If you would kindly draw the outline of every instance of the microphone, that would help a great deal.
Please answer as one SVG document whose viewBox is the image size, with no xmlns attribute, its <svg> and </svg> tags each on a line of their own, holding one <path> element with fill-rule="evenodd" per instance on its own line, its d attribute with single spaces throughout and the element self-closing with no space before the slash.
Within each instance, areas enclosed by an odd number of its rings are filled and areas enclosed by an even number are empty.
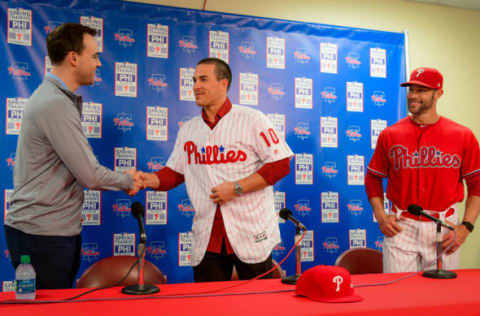
<svg viewBox="0 0 480 316">
<path fill-rule="evenodd" d="M 419 216 L 423 216 L 442 226 L 454 231 L 454 228 L 451 226 L 443 222 L 439 219 L 424 212 L 422 207 L 418 205 L 414 204 L 412 204 L 408 206 L 408 212 L 414 215 Z"/>
<path fill-rule="evenodd" d="M 293 214 L 292 211 L 286 208 L 284 208 L 279 211 L 279 215 L 282 219 L 286 220 L 290 220 L 292 222 L 300 229 L 307 230 L 305 226 L 292 215 Z"/>
<path fill-rule="evenodd" d="M 144 206 L 139 202 L 134 202 L 132 205 L 131 209 L 132 211 L 132 215 L 137 219 L 139 227 L 140 240 L 139 243 L 141 243 L 145 244 L 146 242 L 146 235 L 144 226 L 142 217 L 143 218 L 145 213 Z"/>
</svg>

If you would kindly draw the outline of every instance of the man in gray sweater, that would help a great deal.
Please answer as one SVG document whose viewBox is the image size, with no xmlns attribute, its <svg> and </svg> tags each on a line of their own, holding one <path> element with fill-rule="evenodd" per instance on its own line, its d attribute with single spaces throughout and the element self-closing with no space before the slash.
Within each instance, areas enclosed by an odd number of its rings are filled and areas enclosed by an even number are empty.
<svg viewBox="0 0 480 316">
<path fill-rule="evenodd" d="M 18 141 L 14 173 L 14 191 L 10 199 L 10 208 L 5 217 L 5 235 L 12 263 L 15 269 L 19 263 L 20 255 L 29 254 L 37 276 L 37 289 L 60 288 L 71 288 L 80 265 L 81 241 L 81 219 L 84 196 L 83 187 L 98 190 L 126 190 L 135 188 L 132 170 L 127 174 L 113 171 L 99 164 L 82 130 L 81 121 L 82 97 L 74 93 L 80 86 L 93 84 L 97 67 L 101 66 L 97 44 L 94 37 L 96 33 L 94 29 L 80 24 L 68 23 L 57 27 L 47 38 L 48 54 L 53 66 L 51 73 L 47 74 L 26 105 Z"/>
</svg>

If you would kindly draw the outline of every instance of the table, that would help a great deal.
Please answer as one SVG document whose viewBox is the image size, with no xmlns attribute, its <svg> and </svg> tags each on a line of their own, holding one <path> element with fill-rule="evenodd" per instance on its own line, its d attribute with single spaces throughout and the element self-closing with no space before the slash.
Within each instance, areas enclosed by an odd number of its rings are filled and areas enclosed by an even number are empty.
<svg viewBox="0 0 480 316">
<path fill-rule="evenodd" d="M 200 283 L 168 284 L 160 285 L 160 293 L 148 296 L 135 296 L 121 294 L 122 287 L 118 287 L 94 292 L 82 297 L 83 301 L 71 303 L 58 303 L 7 305 L 4 301 L 14 299 L 14 293 L 0 293 L 0 315 L 136 315 L 228 315 L 232 316 L 241 315 L 286 315 L 389 315 L 480 315 L 480 269 L 455 270 L 459 277 L 447 280 L 425 278 L 418 274 L 414 276 L 389 285 L 357 287 L 354 292 L 364 297 L 364 301 L 353 303 L 320 303 L 294 294 L 295 286 L 281 283 L 279 279 L 259 280 L 249 282 L 239 281 Z M 409 275 L 408 273 L 396 273 L 392 274 L 376 274 L 352 275 L 352 283 L 356 286 L 391 281 Z M 86 289 L 69 289 L 65 290 L 37 290 L 37 302 L 64 299 L 82 293 Z"/>
</svg>

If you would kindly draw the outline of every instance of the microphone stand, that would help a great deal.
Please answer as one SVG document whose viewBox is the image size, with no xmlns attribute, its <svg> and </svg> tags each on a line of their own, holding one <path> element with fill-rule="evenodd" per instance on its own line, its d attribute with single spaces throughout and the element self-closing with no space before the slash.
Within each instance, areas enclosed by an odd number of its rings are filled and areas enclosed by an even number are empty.
<svg viewBox="0 0 480 316">
<path fill-rule="evenodd" d="M 301 243 L 297 244 L 300 239 L 302 235 L 300 232 L 301 229 L 300 229 L 299 225 L 296 225 L 295 242 L 296 245 L 297 243 L 296 249 L 295 253 L 296 257 L 296 274 L 291 276 L 287 276 L 283 278 L 282 279 L 282 283 L 291 284 L 296 285 L 297 281 L 301 274 Z"/>
<path fill-rule="evenodd" d="M 425 271 L 422 275 L 425 277 L 440 279 L 450 279 L 458 277 L 456 276 L 458 275 L 454 272 L 445 270 L 442 269 L 442 255 L 441 257 L 442 249 L 442 245 L 441 222 L 437 222 L 436 242 L 437 244 L 436 251 L 437 249 L 437 269 L 433 270 Z"/>
<path fill-rule="evenodd" d="M 161 290 L 157 286 L 148 284 L 144 284 L 144 268 L 146 244 L 146 234 L 144 233 L 144 229 L 141 229 L 139 245 L 138 246 L 139 261 L 138 266 L 138 280 L 136 285 L 127 286 L 122 289 L 122 293 L 126 294 L 135 295 L 140 295 L 151 294 L 159 292 Z M 140 216 L 140 222 L 143 227 L 143 223 Z"/>
</svg>

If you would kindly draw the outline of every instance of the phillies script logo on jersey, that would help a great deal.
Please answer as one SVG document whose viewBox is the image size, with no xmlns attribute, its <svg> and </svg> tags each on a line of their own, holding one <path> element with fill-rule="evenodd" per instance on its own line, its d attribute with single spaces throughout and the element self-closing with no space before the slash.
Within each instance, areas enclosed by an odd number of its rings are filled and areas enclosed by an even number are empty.
<svg viewBox="0 0 480 316">
<path fill-rule="evenodd" d="M 389 156 L 393 158 L 395 170 L 411 168 L 431 167 L 432 168 L 459 168 L 461 164 L 460 158 L 455 154 L 451 154 L 443 153 L 434 147 L 426 147 L 424 146 L 410 155 L 408 149 L 400 145 L 394 145 L 389 152 Z"/>
<path fill-rule="evenodd" d="M 184 144 L 184 149 L 188 156 L 188 164 L 191 165 L 193 158 L 195 164 L 215 164 L 234 163 L 238 161 L 245 161 L 247 157 L 246 153 L 244 151 L 240 150 L 237 151 L 231 150 L 226 151 L 225 147 L 216 145 L 212 146 L 208 145 L 201 148 L 199 153 L 197 146 L 193 141 L 189 141 Z"/>
</svg>

